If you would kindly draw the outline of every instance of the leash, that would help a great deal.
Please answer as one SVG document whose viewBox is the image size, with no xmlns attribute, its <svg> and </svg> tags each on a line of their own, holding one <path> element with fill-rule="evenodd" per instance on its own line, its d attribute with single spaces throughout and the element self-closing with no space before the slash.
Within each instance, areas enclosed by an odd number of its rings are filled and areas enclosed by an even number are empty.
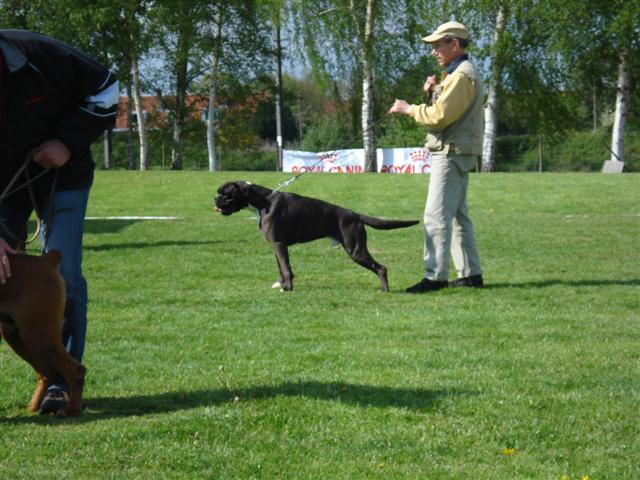
<svg viewBox="0 0 640 480">
<path fill-rule="evenodd" d="M 324 161 L 325 157 L 335 154 L 338 150 L 328 151 L 328 155 L 324 155 L 308 169 L 302 171 L 291 178 L 285 181 L 280 183 L 273 191 L 282 191 L 282 189 L 287 187 L 308 171 L 312 171 L 316 166 Z M 371 125 L 357 134 L 348 139 L 345 143 L 349 143 L 354 140 L 358 138 L 368 131 L 380 125 L 390 115 L 387 111 L 384 116 L 377 121 L 372 123 Z"/>
<path fill-rule="evenodd" d="M 37 147 L 30 150 L 25 157 L 25 160 L 21 166 L 16 172 L 3 191 L 0 195 L 0 205 L 9 197 L 25 187 L 28 189 L 29 196 L 36 216 L 36 229 L 32 236 L 24 240 L 15 235 L 11 230 L 6 227 L 4 219 L 0 218 L 0 224 L 5 232 L 18 244 L 24 243 L 25 246 L 33 242 L 40 233 L 42 226 L 42 221 L 39 214 L 32 185 L 36 180 L 49 172 L 50 168 L 47 167 L 35 177 L 31 178 L 27 167 L 40 147 Z M 51 219 L 53 207 L 53 199 L 59 171 L 56 169 L 49 200 L 49 224 Z M 23 184 L 11 190 L 13 186 L 23 173 L 26 179 Z M 45 252 L 49 235 L 50 225 L 45 236 L 43 248 Z"/>
<path fill-rule="evenodd" d="M 618 161 L 623 162 L 623 160 L 614 152 L 612 148 L 606 141 L 607 140 L 603 140 L 603 143 L 611 153 L 617 160 Z"/>
</svg>

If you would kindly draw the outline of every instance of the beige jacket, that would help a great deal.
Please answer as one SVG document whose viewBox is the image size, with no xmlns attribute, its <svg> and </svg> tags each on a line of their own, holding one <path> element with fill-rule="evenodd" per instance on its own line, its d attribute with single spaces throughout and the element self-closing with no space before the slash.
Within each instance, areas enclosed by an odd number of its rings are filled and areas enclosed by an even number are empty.
<svg viewBox="0 0 640 480">
<path fill-rule="evenodd" d="M 484 124 L 483 95 L 482 80 L 480 74 L 470 61 L 464 60 L 451 75 L 444 74 L 442 82 L 436 89 L 432 104 L 410 105 L 409 114 L 419 123 L 427 126 L 427 137 L 425 146 L 431 153 L 438 154 L 482 155 Z"/>
</svg>

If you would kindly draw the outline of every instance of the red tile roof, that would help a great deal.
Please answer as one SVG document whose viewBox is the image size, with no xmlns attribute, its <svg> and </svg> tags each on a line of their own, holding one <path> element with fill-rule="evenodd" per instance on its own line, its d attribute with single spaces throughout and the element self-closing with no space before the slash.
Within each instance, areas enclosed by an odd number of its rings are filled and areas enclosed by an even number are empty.
<svg viewBox="0 0 640 480">
<path fill-rule="evenodd" d="M 168 119 L 169 109 L 161 107 L 161 102 L 157 96 L 141 96 L 143 110 L 146 114 L 147 124 L 147 128 L 154 129 L 152 128 L 168 127 Z M 196 120 L 201 120 L 203 112 L 207 112 L 208 102 L 208 97 L 201 95 L 187 95 L 185 99 L 185 103 L 187 107 L 187 114 Z M 124 130 L 128 129 L 129 124 L 127 116 L 127 109 L 128 97 L 120 97 L 119 102 L 115 130 Z M 162 97 L 162 102 L 168 105 L 175 105 L 175 96 L 169 97 Z M 135 115 L 135 106 L 132 105 L 133 114 Z"/>
</svg>

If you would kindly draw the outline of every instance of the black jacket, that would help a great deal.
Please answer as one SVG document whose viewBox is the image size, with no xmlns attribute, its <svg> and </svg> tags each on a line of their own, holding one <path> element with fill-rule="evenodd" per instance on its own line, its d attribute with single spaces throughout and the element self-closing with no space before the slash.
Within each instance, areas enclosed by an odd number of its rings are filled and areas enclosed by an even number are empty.
<svg viewBox="0 0 640 480">
<path fill-rule="evenodd" d="M 41 34 L 17 30 L 0 30 L 0 193 L 22 165 L 28 152 L 48 140 L 59 139 L 71 150 L 71 158 L 59 171 L 56 187 L 57 191 L 78 189 L 90 185 L 93 179 L 94 164 L 90 152 L 90 145 L 106 130 L 114 126 L 119 95 L 118 82 L 110 71 L 80 51 L 64 43 Z M 54 173 L 50 172 L 35 183 L 35 191 L 40 194 L 50 192 Z M 9 205 L 26 201 L 26 188 L 5 200 Z M 29 168 L 32 177 L 43 170 L 37 165 L 32 163 Z M 22 178 L 17 184 L 25 183 Z"/>
</svg>

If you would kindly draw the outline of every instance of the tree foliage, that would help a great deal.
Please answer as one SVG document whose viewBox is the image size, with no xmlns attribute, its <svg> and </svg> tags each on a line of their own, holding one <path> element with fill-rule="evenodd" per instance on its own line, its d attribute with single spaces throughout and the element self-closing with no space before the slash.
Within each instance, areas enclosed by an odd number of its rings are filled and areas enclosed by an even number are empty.
<svg viewBox="0 0 640 480">
<path fill-rule="evenodd" d="M 300 143 L 327 150 L 338 148 L 362 137 L 363 85 L 366 64 L 372 69 L 375 133 L 380 145 L 417 137 L 415 126 L 386 117 L 386 111 L 396 96 L 420 104 L 424 99 L 421 87 L 425 77 L 439 70 L 421 39 L 443 21 L 455 19 L 469 26 L 473 41 L 469 51 L 487 78 L 493 73 L 491 61 L 502 64 L 499 83 L 500 109 L 498 134 L 561 135 L 571 130 L 611 128 L 611 113 L 615 107 L 618 66 L 624 56 L 630 76 L 627 128 L 636 131 L 640 122 L 640 3 L 623 0 L 455 0 L 240 0 L 232 3 L 201 0 L 0 0 L 0 21 L 3 27 L 30 29 L 55 36 L 82 49 L 116 71 L 123 88 L 131 81 L 131 58 L 139 56 L 143 93 L 154 95 L 159 88 L 165 97 L 175 98 L 173 119 L 183 118 L 182 132 L 174 133 L 174 148 L 179 150 L 181 138 L 190 139 L 202 134 L 202 128 L 189 126 L 190 116 L 179 109 L 187 94 L 206 94 L 212 78 L 211 54 L 219 47 L 219 63 L 215 73 L 221 84 L 213 111 L 218 117 L 219 149 L 258 148 L 264 143 L 274 144 L 274 133 L 274 32 L 277 25 L 282 29 L 285 65 L 296 67 L 284 80 L 285 142 Z M 492 44 L 496 13 L 501 6 L 509 8 L 508 24 L 498 44 Z M 373 6 L 372 45 L 364 45 L 367 6 Z M 216 21 L 222 22 L 220 45 L 215 47 L 213 29 Z M 252 111 L 252 100 L 260 99 Z"/>
</svg>

